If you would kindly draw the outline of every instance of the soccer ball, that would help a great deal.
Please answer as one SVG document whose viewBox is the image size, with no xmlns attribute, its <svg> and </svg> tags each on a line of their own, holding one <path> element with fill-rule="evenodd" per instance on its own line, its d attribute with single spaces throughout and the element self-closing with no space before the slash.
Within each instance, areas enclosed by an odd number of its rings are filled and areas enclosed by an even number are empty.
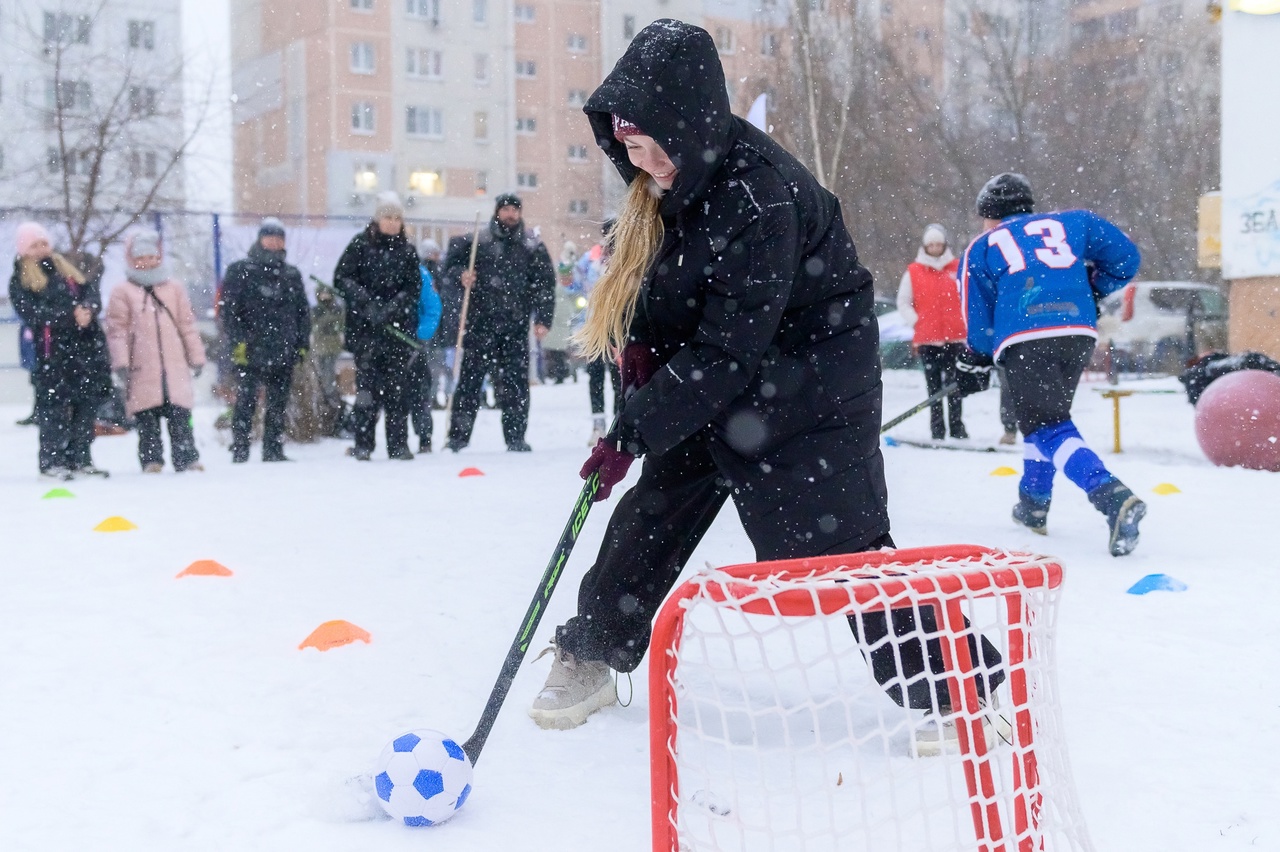
<svg viewBox="0 0 1280 852">
<path fill-rule="evenodd" d="M 410 826 L 430 826 L 448 820 L 462 807 L 471 792 L 472 766 L 461 746 L 443 734 L 432 730 L 416 730 L 401 735 L 386 746 L 378 758 L 374 784 L 378 801 L 390 816 Z"/>
</svg>

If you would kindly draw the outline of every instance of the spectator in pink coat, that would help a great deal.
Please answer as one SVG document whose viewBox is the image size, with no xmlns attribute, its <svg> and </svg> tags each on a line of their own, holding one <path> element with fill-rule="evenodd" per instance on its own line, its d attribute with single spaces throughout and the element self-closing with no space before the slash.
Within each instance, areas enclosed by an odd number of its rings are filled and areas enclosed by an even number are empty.
<svg viewBox="0 0 1280 852">
<path fill-rule="evenodd" d="M 114 288 L 106 311 L 107 337 L 113 371 L 126 385 L 126 410 L 136 418 L 139 437 L 139 460 L 145 473 L 160 473 L 164 467 L 160 420 L 167 419 L 173 465 L 176 471 L 203 470 L 193 437 L 191 412 L 194 402 L 193 374 L 198 377 L 207 357 L 196 327 L 194 314 L 184 285 L 171 277 L 164 258 L 159 233 L 145 229 L 132 235 L 126 242 L 127 281 Z"/>
</svg>

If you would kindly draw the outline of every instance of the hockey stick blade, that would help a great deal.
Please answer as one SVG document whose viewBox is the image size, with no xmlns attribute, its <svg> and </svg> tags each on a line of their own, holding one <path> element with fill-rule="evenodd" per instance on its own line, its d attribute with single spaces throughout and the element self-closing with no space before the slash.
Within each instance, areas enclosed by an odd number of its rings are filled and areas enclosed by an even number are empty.
<svg viewBox="0 0 1280 852">
<path fill-rule="evenodd" d="M 531 643 L 535 632 L 584 524 L 600 485 L 598 472 L 593 472 L 585 482 L 520 627 L 506 657 L 474 733 L 462 746 L 472 765 L 476 763 Z"/>
</svg>

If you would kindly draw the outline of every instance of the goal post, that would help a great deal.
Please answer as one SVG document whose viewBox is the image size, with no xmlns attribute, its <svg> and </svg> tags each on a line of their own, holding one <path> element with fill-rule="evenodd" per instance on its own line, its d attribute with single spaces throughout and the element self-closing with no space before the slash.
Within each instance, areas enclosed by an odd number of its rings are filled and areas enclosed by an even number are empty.
<svg viewBox="0 0 1280 852">
<path fill-rule="evenodd" d="M 1093 849 L 1076 801 L 1057 699 L 1053 641 L 1063 570 L 1051 557 L 959 545 L 741 565 L 702 572 L 676 589 L 655 618 L 650 661 L 650 731 L 653 852 L 812 850 L 851 852 L 1089 852 Z"/>
</svg>

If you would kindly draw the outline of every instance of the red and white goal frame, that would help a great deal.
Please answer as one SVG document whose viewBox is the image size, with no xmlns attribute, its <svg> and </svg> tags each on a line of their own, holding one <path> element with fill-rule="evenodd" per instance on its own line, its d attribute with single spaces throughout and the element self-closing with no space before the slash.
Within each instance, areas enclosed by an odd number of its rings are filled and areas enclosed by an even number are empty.
<svg viewBox="0 0 1280 852">
<path fill-rule="evenodd" d="M 649 678 L 653 852 L 700 852 L 705 849 L 973 850 L 980 852 L 1089 852 L 1093 848 L 1076 803 L 1057 700 L 1052 646 L 1063 567 L 1051 558 L 966 544 L 739 565 L 702 572 L 671 593 L 654 622 Z M 892 703 L 867 672 L 867 649 L 848 625 L 869 614 L 910 608 L 916 615 L 932 609 L 937 632 L 917 634 L 941 649 L 942 671 L 930 673 L 939 695 L 949 694 L 958 749 L 952 758 L 911 759 L 901 746 L 921 717 Z M 998 741 L 980 686 L 973 641 L 978 634 L 996 643 L 1003 658 L 999 713 L 1012 727 L 1010 742 Z M 750 706 L 773 680 L 811 685 L 804 668 L 814 659 L 837 676 L 821 701 L 763 696 L 762 707 Z M 733 773 L 684 767 L 685 752 L 710 754 L 719 748 L 729 755 L 707 766 L 750 766 L 766 789 L 756 800 L 735 796 Z M 789 749 L 806 737 L 805 750 L 827 787 L 796 785 L 796 805 L 770 802 L 798 764 Z M 799 671 L 769 672 L 769 645 L 795 654 Z M 860 708 L 856 713 L 838 705 L 851 676 L 862 678 Z M 795 629 L 812 621 L 827 624 L 808 652 Z M 695 783 L 726 788 L 682 792 L 682 770 L 699 775 Z M 821 741 L 832 718 L 846 740 Z M 782 732 L 767 746 L 756 726 Z M 767 766 L 759 754 L 777 746 Z M 739 667 L 757 682 L 739 682 Z M 910 634 L 885 639 L 898 644 Z"/>
</svg>

